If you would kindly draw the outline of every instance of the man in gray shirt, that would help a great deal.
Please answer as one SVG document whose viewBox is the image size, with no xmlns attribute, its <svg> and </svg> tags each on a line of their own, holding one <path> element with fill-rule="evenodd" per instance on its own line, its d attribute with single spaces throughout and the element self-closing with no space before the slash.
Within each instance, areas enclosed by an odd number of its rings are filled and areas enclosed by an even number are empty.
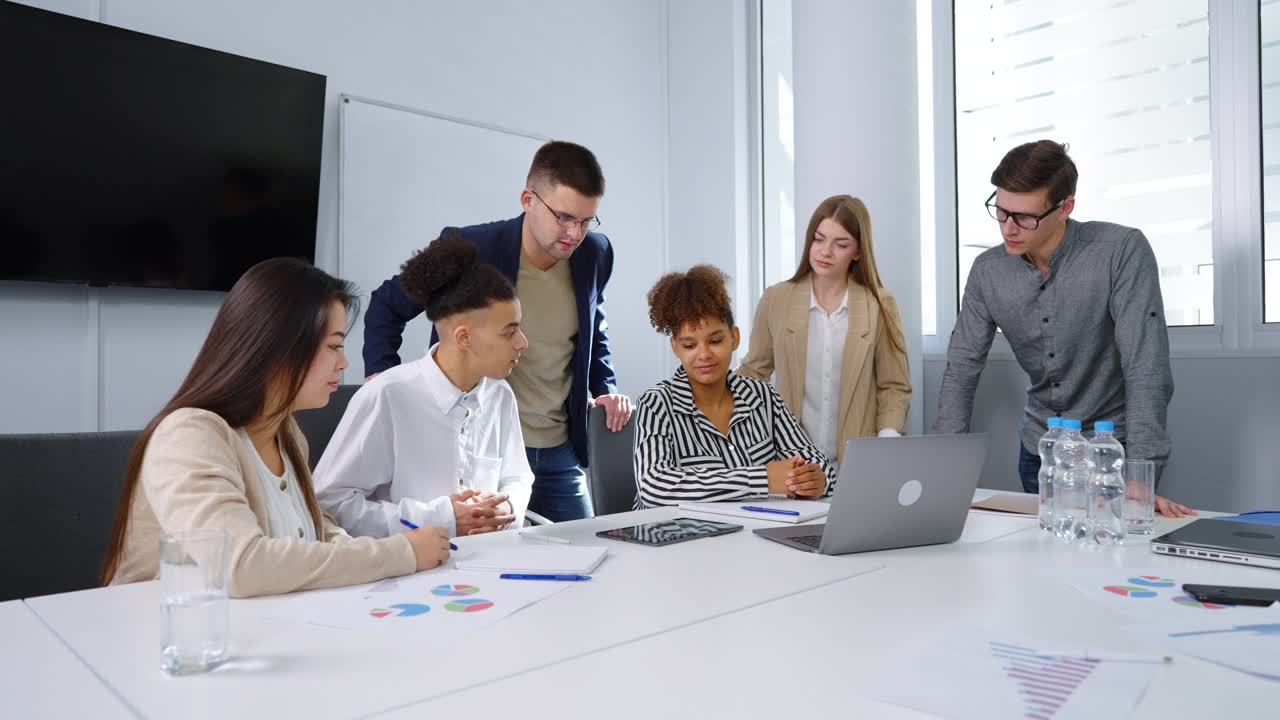
<svg viewBox="0 0 1280 720">
<path fill-rule="evenodd" d="M 999 222 L 1004 244 L 983 252 L 972 266 L 949 347 L 934 432 L 968 433 L 976 388 L 997 328 L 1002 330 L 1018 362 L 1031 379 L 1020 436 L 1019 472 L 1024 490 L 1037 493 L 1040 460 L 1035 449 L 1051 415 L 1078 419 L 1086 424 L 1111 419 L 1129 458 L 1154 460 L 1159 474 L 1171 453 L 1166 427 L 1167 407 L 1173 392 L 1167 331 L 1156 260 L 1146 237 L 1137 229 L 1104 222 L 1071 221 L 1078 172 L 1062 144 L 1045 140 L 1018 146 L 1006 154 L 990 178 L 996 189 L 987 201 L 988 211 Z M 1179 518 L 1195 511 L 1159 496 L 1155 508 L 1162 514 Z"/>
</svg>

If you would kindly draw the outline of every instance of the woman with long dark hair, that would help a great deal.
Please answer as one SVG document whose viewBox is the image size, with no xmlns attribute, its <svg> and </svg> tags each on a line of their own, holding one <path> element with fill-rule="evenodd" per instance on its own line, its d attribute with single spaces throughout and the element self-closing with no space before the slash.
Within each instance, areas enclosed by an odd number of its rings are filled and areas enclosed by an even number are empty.
<svg viewBox="0 0 1280 720">
<path fill-rule="evenodd" d="M 201 528 L 224 528 L 230 536 L 230 595 L 244 597 L 361 583 L 436 567 L 448 557 L 448 539 L 440 528 L 425 528 L 387 538 L 352 538 L 321 514 L 308 471 L 306 442 L 291 414 L 298 410 L 323 407 L 337 387 L 339 372 L 347 366 L 342 345 L 348 328 L 347 313 L 357 311 L 354 287 L 298 259 L 277 258 L 260 263 L 245 273 L 228 294 L 193 365 L 177 393 L 142 432 L 130 456 L 104 571 L 104 583 L 115 584 L 154 579 L 158 571 L 158 538 L 162 532 Z"/>
</svg>

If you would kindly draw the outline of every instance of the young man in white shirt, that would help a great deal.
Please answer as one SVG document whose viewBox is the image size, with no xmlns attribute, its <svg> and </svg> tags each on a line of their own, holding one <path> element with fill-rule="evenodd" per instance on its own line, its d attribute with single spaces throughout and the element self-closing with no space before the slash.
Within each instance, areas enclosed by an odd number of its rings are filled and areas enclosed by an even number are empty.
<svg viewBox="0 0 1280 720">
<path fill-rule="evenodd" d="M 512 284 L 495 267 L 481 262 L 475 245 L 457 236 L 439 238 L 404 264 L 399 280 L 405 292 L 423 305 L 435 326 L 441 340 L 424 357 L 385 371 L 361 387 L 354 396 L 314 472 L 319 505 L 353 535 L 387 536 L 404 530 L 404 520 L 418 526 L 443 526 L 452 537 L 489 532 L 521 524 L 528 503 L 534 477 L 526 456 L 515 396 L 505 379 L 516 366 L 528 342 L 521 330 L 521 309 Z"/>
</svg>

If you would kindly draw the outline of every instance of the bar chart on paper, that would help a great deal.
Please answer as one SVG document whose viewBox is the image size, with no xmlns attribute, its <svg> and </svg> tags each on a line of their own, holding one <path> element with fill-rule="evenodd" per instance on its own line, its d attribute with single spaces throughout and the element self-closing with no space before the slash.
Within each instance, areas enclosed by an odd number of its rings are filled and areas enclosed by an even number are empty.
<svg viewBox="0 0 1280 720">
<path fill-rule="evenodd" d="M 1033 720 L 1050 720 L 1064 707 L 1093 671 L 1100 661 L 1068 658 L 1047 658 L 1039 656 L 1035 649 L 989 640 L 990 654 L 1001 663 L 1003 671 L 1014 687 L 1026 711 L 1024 717 Z"/>
<path fill-rule="evenodd" d="M 937 630 L 931 638 L 896 649 L 895 658 L 884 665 L 874 685 L 874 699 L 958 720 L 991 720 L 998 718 L 1026 720 L 1065 720 L 1128 716 L 1163 664 L 1133 660 L 1088 659 L 1072 656 L 1049 656 L 1041 649 L 1063 646 L 1038 637 L 1015 636 L 987 629 L 958 627 Z"/>
</svg>

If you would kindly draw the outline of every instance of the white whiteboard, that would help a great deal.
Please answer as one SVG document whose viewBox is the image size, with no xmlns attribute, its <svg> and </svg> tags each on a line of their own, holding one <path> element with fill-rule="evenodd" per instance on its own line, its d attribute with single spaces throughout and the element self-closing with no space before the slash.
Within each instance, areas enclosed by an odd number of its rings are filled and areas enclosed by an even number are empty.
<svg viewBox="0 0 1280 720">
<path fill-rule="evenodd" d="M 414 252 L 426 246 L 445 226 L 465 226 L 512 218 L 520 213 L 519 198 L 533 155 L 545 138 L 351 96 L 343 96 L 340 105 L 340 143 L 338 276 L 356 283 L 362 294 L 362 311 L 345 344 L 350 367 L 343 382 L 360 383 L 365 375 L 362 356 L 364 321 L 370 293 L 391 277 Z M 421 357 L 428 348 L 431 326 L 422 316 L 407 325 L 399 355 L 404 362 Z"/>
</svg>

